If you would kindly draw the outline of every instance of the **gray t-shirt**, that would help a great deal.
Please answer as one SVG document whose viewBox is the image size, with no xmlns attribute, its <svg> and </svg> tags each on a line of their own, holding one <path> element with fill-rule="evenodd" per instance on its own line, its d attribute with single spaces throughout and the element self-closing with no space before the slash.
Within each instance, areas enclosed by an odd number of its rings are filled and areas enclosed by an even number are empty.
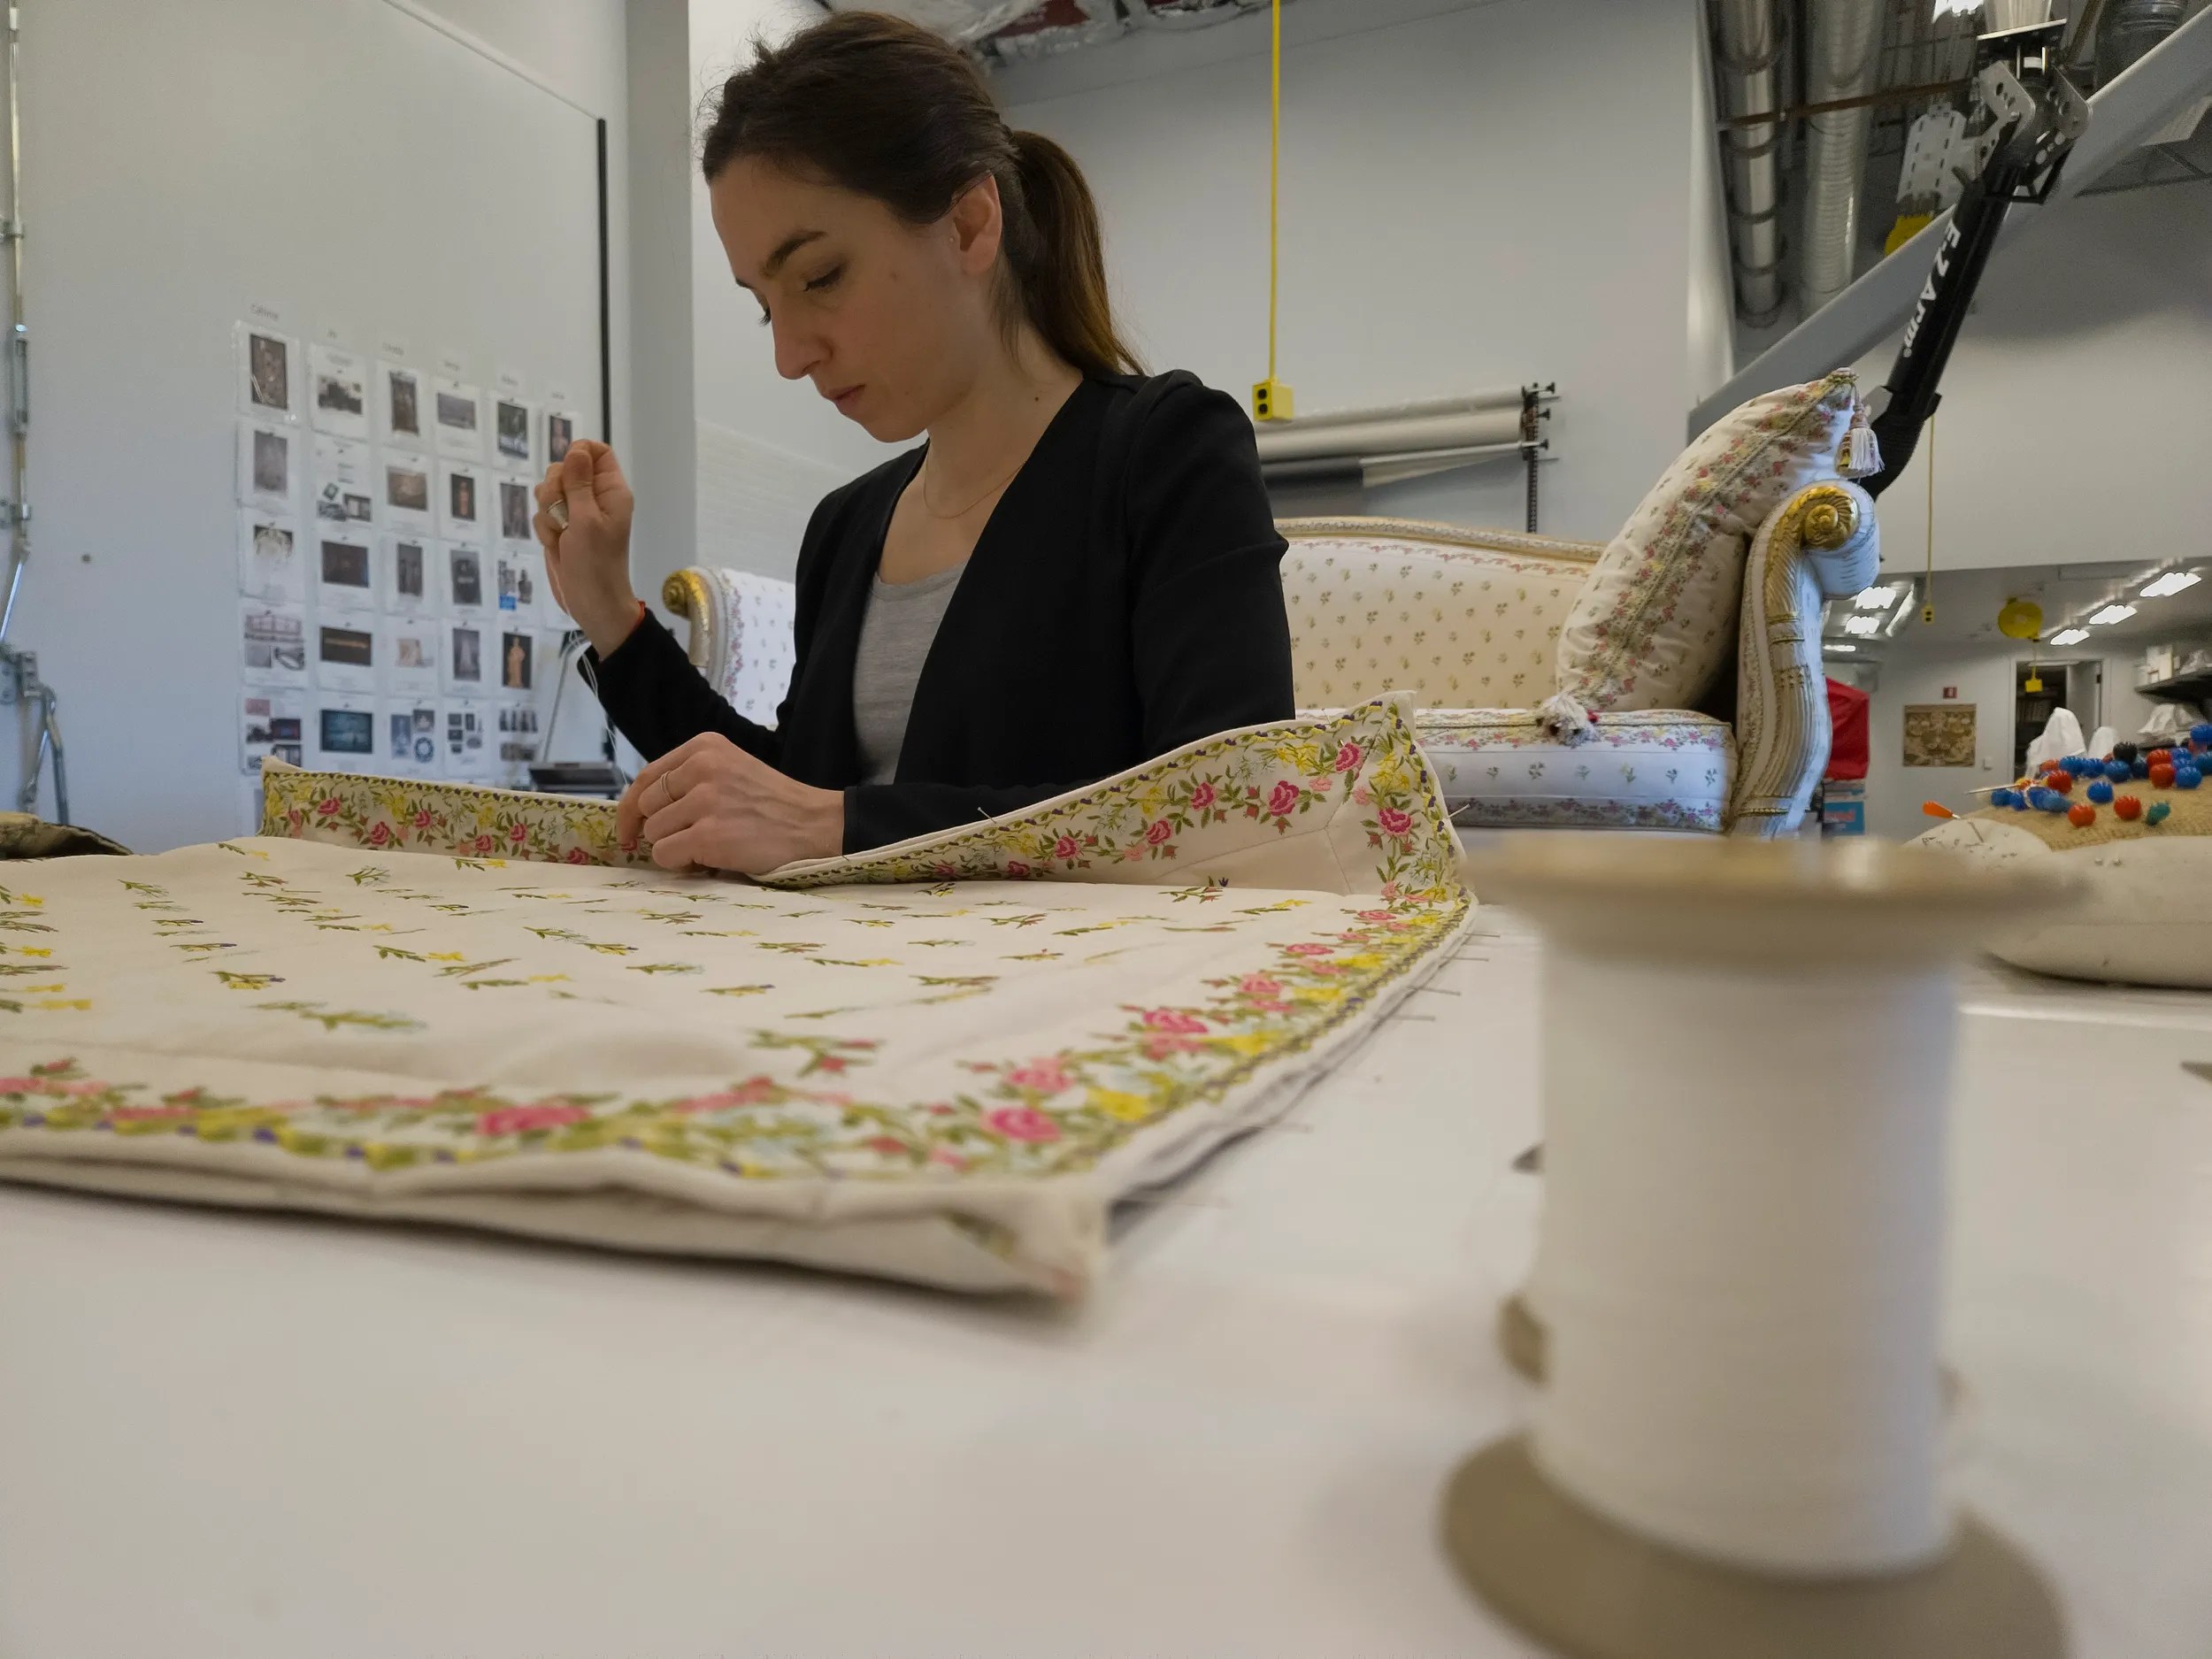
<svg viewBox="0 0 2212 1659">
<path fill-rule="evenodd" d="M 874 576 L 859 636 L 854 671 L 853 703 L 864 784 L 888 783 L 894 779 L 910 715 L 916 683 L 948 604 L 965 567 L 965 563 L 908 583 L 892 584 Z"/>
</svg>

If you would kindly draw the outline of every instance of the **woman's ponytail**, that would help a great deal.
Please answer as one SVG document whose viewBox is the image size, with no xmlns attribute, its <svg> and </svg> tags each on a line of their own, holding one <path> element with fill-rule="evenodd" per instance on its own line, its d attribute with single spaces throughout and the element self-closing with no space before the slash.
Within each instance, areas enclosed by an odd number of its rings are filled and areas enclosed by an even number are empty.
<svg viewBox="0 0 2212 1659">
<path fill-rule="evenodd" d="M 1013 263 L 1028 319 L 1058 355 L 1087 375 L 1140 373 L 1134 355 L 1117 334 L 1112 319 L 1097 211 L 1093 196 L 1075 161 L 1059 143 L 1036 132 L 1015 131 L 1014 134 L 1021 199 L 1015 211 L 1025 212 L 1033 234 L 1012 238 Z"/>
<path fill-rule="evenodd" d="M 881 201 L 910 224 L 930 224 L 949 211 L 957 197 L 988 173 L 998 184 L 1003 214 L 1002 318 L 1011 330 L 1025 319 L 1056 353 L 1087 376 L 1141 372 L 1111 321 L 1096 205 L 1077 165 L 1060 145 L 1041 134 L 1009 129 L 973 60 L 913 22 L 877 12 L 845 11 L 795 33 L 779 45 L 757 42 L 753 64 L 727 78 L 712 104 L 700 156 L 709 184 L 736 157 L 755 156 Z"/>
</svg>

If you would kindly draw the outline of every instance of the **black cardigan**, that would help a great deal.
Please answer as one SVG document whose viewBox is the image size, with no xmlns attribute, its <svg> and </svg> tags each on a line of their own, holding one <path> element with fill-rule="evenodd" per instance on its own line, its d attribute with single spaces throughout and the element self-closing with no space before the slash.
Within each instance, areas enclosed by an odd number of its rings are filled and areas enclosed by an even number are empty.
<svg viewBox="0 0 2212 1659">
<path fill-rule="evenodd" d="M 1279 572 L 1286 545 L 1274 528 L 1249 422 L 1233 399 L 1179 372 L 1156 377 L 1086 379 L 1056 415 L 989 518 L 920 671 L 894 782 L 863 785 L 852 707 L 855 661 L 864 611 L 894 507 L 926 450 L 906 452 L 828 495 L 813 513 L 796 562 L 795 669 L 774 731 L 741 717 L 701 676 L 668 631 L 649 617 L 604 660 L 587 652 L 602 702 L 619 729 L 649 759 L 712 730 L 803 783 L 844 789 L 847 853 L 1025 807 L 1225 729 L 1288 718 L 1294 711 L 1290 640 Z"/>
</svg>

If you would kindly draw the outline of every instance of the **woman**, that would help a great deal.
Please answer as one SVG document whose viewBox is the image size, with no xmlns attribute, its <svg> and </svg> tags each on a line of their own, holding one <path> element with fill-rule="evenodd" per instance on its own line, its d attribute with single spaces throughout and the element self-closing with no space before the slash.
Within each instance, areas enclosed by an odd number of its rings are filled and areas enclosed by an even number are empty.
<svg viewBox="0 0 2212 1659">
<path fill-rule="evenodd" d="M 879 441 L 928 440 L 829 495 L 815 511 L 798 553 L 795 675 L 773 731 L 741 718 L 708 686 L 632 590 L 626 565 L 632 497 L 608 447 L 579 439 L 539 488 L 536 526 L 557 599 L 589 637 L 587 663 L 610 716 L 649 761 L 620 802 L 620 834 L 650 841 L 657 863 L 759 873 L 795 859 L 834 856 L 1016 810 L 1218 731 L 1289 717 L 1294 709 L 1279 557 L 1250 428 L 1237 403 L 1179 373 L 1143 380 L 1110 321 L 1094 202 L 1072 159 L 1048 138 L 1009 130 L 970 60 L 916 26 L 879 15 L 847 12 L 803 30 L 726 81 L 702 150 L 715 224 L 737 284 L 758 303 L 783 376 L 806 380 Z"/>
</svg>

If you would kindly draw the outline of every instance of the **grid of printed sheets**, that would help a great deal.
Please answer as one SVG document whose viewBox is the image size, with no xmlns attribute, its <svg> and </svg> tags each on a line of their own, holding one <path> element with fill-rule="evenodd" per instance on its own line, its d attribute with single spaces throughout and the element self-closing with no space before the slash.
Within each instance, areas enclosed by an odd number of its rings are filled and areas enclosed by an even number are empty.
<svg viewBox="0 0 2212 1659">
<path fill-rule="evenodd" d="M 565 621 L 553 601 L 532 527 L 536 482 L 566 450 L 578 426 L 569 396 L 554 388 L 534 401 L 519 376 L 501 372 L 482 385 L 456 357 L 420 365 L 399 345 L 357 353 L 334 334 L 303 341 L 257 313 L 236 329 L 240 412 L 237 462 L 241 765 L 252 777 L 268 755 L 306 767 L 506 784 L 526 782 L 558 672 Z"/>
</svg>

